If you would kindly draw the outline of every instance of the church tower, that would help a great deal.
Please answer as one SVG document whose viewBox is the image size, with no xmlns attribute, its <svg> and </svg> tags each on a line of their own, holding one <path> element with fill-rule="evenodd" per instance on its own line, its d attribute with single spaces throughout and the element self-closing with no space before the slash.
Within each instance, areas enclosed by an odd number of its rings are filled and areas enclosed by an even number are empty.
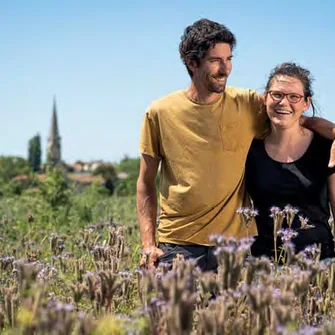
<svg viewBox="0 0 335 335">
<path fill-rule="evenodd" d="M 58 123 L 57 118 L 57 113 L 56 100 L 54 97 L 52 115 L 50 132 L 48 140 L 48 144 L 47 161 L 49 167 L 59 167 L 62 165 L 61 162 L 61 138 L 59 135 Z"/>
</svg>

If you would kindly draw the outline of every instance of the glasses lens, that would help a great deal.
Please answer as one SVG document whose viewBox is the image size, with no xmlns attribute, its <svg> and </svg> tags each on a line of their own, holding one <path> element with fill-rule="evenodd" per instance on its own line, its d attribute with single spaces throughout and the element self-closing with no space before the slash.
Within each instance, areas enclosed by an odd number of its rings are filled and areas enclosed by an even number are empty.
<svg viewBox="0 0 335 335">
<path fill-rule="evenodd" d="M 282 100 L 284 96 L 285 95 L 281 92 L 275 91 L 270 91 L 269 93 L 273 100 Z"/>
<path fill-rule="evenodd" d="M 289 101 L 289 102 L 294 103 L 296 103 L 300 101 L 302 97 L 300 95 L 296 94 L 288 94 L 287 97 Z"/>
<path fill-rule="evenodd" d="M 269 93 L 273 100 L 278 101 L 282 100 L 286 96 L 288 101 L 291 103 L 297 103 L 301 100 L 303 96 L 302 96 L 298 94 L 293 93 L 287 94 L 285 94 L 279 91 L 269 91 Z"/>
</svg>

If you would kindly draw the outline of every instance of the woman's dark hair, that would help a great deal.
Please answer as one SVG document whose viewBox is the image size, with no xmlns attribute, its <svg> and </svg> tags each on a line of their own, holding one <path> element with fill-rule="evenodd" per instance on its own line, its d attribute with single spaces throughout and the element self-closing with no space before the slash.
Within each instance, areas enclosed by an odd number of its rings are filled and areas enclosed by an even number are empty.
<svg viewBox="0 0 335 335">
<path fill-rule="evenodd" d="M 188 26 L 185 30 L 180 43 L 179 48 L 180 56 L 187 69 L 188 72 L 191 77 L 194 75 L 187 65 L 186 60 L 187 59 L 194 61 L 199 65 L 201 60 L 204 58 L 208 50 L 216 44 L 219 43 L 225 43 L 229 44 L 232 50 L 233 50 L 236 45 L 236 39 L 233 33 L 227 28 L 223 25 L 216 22 L 211 21 L 207 19 L 201 19 Z"/>
<path fill-rule="evenodd" d="M 312 83 L 314 79 L 311 74 L 310 71 L 296 64 L 296 63 L 287 62 L 276 66 L 271 72 L 268 79 L 266 87 L 267 92 L 270 88 L 272 83 L 275 77 L 281 75 L 295 78 L 301 81 L 303 86 L 304 94 L 304 99 L 311 98 L 311 104 L 313 113 L 313 117 L 317 110 L 312 98 L 314 94 L 312 87 Z"/>
</svg>

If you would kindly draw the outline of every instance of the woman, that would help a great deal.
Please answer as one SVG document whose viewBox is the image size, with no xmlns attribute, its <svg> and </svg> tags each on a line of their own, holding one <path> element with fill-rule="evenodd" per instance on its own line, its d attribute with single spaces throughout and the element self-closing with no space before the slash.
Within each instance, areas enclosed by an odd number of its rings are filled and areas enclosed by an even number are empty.
<svg viewBox="0 0 335 335">
<path fill-rule="evenodd" d="M 270 124 L 270 132 L 264 140 L 254 140 L 249 151 L 246 168 L 246 181 L 247 189 L 259 214 L 256 218 L 259 235 L 252 247 L 252 253 L 256 256 L 264 255 L 274 257 L 274 244 L 273 219 L 270 215 L 274 206 L 284 209 L 288 204 L 297 209 L 291 228 L 296 230 L 298 234 L 292 241 L 295 245 L 297 251 L 302 250 L 309 245 L 315 244 L 321 244 L 321 259 L 334 257 L 334 245 L 333 238 L 328 221 L 330 217 L 329 202 L 333 213 L 335 208 L 335 168 L 328 168 L 329 153 L 332 142 L 301 126 L 299 122 L 300 117 L 311 105 L 314 114 L 313 94 L 311 83 L 312 79 L 309 71 L 293 63 L 285 63 L 276 67 L 270 74 L 264 95 L 264 101 Z M 309 229 L 301 229 L 301 220 L 308 218 Z M 284 220 L 283 228 L 287 227 L 288 222 Z"/>
</svg>

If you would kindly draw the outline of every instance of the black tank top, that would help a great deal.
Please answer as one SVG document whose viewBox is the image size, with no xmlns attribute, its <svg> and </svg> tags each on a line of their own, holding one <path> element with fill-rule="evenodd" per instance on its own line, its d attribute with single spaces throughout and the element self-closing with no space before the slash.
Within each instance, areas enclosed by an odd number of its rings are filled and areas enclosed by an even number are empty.
<svg viewBox="0 0 335 335">
<path fill-rule="evenodd" d="M 259 235 L 252 249 L 254 254 L 272 256 L 273 250 L 273 220 L 270 216 L 270 208 L 274 206 L 284 209 L 285 205 L 291 205 L 299 210 L 294 220 L 292 227 L 298 232 L 298 236 L 292 241 L 296 246 L 298 252 L 307 246 L 316 243 L 322 243 L 322 258 L 334 256 L 333 236 L 328 222 L 330 215 L 327 182 L 328 176 L 335 172 L 335 168 L 328 168 L 328 164 L 332 142 L 315 133 L 309 146 L 301 158 L 291 163 L 283 163 L 273 160 L 266 152 L 263 140 L 254 140 L 248 154 L 246 166 L 246 182 L 247 190 L 254 203 L 254 207 L 259 211 L 256 221 Z M 309 223 L 316 227 L 305 230 L 300 229 L 299 215 L 309 219 Z M 284 222 L 284 228 L 288 225 Z"/>
</svg>

